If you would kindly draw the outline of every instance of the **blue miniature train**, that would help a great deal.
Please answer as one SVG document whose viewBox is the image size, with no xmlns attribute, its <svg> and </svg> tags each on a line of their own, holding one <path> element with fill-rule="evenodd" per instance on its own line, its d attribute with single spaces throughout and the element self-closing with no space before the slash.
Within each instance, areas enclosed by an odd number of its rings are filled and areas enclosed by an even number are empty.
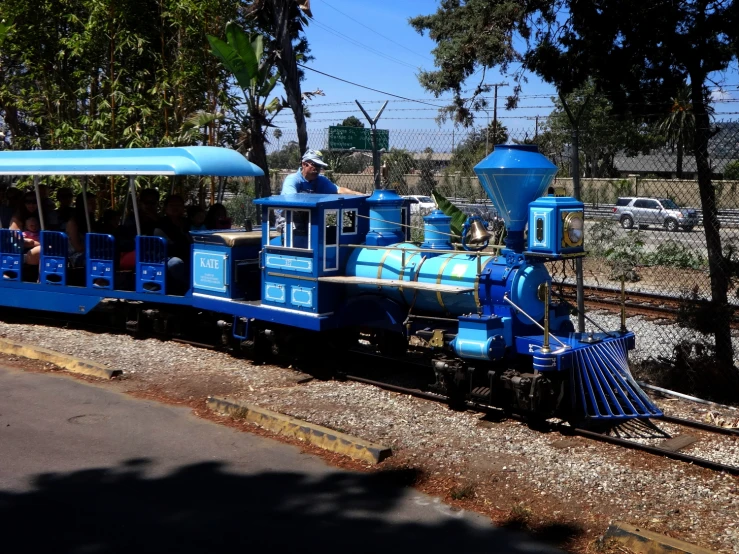
<svg viewBox="0 0 739 554">
<path fill-rule="evenodd" d="M 42 231 L 38 282 L 23 281 L 23 241 L 18 231 L 0 230 L 0 306 L 85 314 L 114 298 L 141 317 L 187 309 L 191 315 L 210 313 L 236 344 L 259 350 L 276 348 L 293 349 L 325 339 L 346 346 L 364 336 L 388 356 L 403 356 L 410 347 L 427 360 L 435 376 L 435 385 L 453 398 L 474 400 L 539 417 L 557 416 L 573 421 L 616 423 L 627 419 L 658 417 L 661 413 L 629 375 L 627 352 L 635 346 L 634 333 L 623 330 L 584 334 L 575 332 L 567 305 L 550 299 L 551 279 L 544 262 L 584 255 L 584 204 L 572 198 L 544 195 L 557 169 L 532 146 L 500 145 L 474 168 L 478 178 L 506 224 L 506 247 L 493 251 L 469 248 L 469 242 L 486 244 L 485 236 L 462 236 L 466 249 L 453 245 L 450 218 L 437 210 L 424 217 L 424 241 L 410 242 L 410 211 L 406 201 L 390 190 L 377 190 L 370 196 L 303 194 L 263 198 L 255 201 L 261 211 L 261 230 L 193 231 L 191 284 L 185 295 L 168 294 L 166 239 L 139 235 L 136 240 L 135 286 L 119 287 L 115 238 L 110 235 L 88 233 L 84 282 L 69 281 L 66 234 L 56 231 Z M 135 175 L 195 175 L 260 176 L 261 170 L 233 151 L 208 146 L 130 150 L 0 152 L 0 175 L 128 175 L 135 214 Z"/>
</svg>

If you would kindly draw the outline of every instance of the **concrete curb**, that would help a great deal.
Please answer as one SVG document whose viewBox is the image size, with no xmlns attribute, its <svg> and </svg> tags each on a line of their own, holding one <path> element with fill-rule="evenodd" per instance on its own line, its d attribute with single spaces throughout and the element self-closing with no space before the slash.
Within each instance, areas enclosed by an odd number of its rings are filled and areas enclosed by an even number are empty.
<svg viewBox="0 0 739 554">
<path fill-rule="evenodd" d="M 355 459 L 374 464 L 378 463 L 392 455 L 390 448 L 345 434 L 331 429 L 296 419 L 292 417 L 249 404 L 232 402 L 224 399 L 210 397 L 206 400 L 208 408 L 216 412 L 252 422 L 261 427 L 280 435 L 300 439 L 320 448 L 345 455 Z"/>
<path fill-rule="evenodd" d="M 652 532 L 622 522 L 612 522 L 605 533 L 605 538 L 612 538 L 638 554 L 675 554 L 679 553 L 692 554 L 716 554 L 715 552 L 669 537 Z"/>
<path fill-rule="evenodd" d="M 79 359 L 69 355 L 53 351 L 42 347 L 25 344 L 5 339 L 0 339 L 0 353 L 33 359 L 53 364 L 73 373 L 81 374 L 106 379 L 110 379 L 122 374 L 122 371 L 118 369 L 111 369 L 93 362 Z"/>
</svg>

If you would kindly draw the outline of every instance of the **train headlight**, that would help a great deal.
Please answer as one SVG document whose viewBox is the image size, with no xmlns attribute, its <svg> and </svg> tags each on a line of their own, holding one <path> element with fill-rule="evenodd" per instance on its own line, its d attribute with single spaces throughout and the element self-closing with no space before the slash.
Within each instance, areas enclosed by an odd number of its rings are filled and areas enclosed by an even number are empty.
<svg viewBox="0 0 739 554">
<path fill-rule="evenodd" d="M 579 211 L 562 214 L 564 220 L 562 242 L 563 247 L 577 247 L 583 245 L 584 233 L 584 227 L 583 212 Z"/>
</svg>

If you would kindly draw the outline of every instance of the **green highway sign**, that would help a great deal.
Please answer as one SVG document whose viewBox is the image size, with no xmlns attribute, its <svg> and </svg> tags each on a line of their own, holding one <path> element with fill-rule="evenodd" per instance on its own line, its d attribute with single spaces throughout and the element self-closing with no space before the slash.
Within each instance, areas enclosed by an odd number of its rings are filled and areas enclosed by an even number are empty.
<svg viewBox="0 0 739 554">
<path fill-rule="evenodd" d="M 339 126 L 329 126 L 329 149 L 349 150 L 353 148 L 357 150 L 372 150 L 371 130 L 366 128 L 359 127 Z M 389 131 L 377 129 L 376 132 L 378 150 L 383 149 L 389 150 Z"/>
</svg>

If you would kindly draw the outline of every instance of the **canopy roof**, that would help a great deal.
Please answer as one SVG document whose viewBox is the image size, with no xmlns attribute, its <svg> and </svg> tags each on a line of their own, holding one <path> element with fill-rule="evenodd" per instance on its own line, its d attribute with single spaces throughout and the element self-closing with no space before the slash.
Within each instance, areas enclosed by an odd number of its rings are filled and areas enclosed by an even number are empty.
<svg viewBox="0 0 739 554">
<path fill-rule="evenodd" d="M 213 176 L 260 176 L 264 174 L 261 168 L 246 160 L 244 156 L 233 150 L 218 147 L 200 146 L 183 147 L 120 149 L 5 151 L 0 152 L 0 175 L 190 175 Z"/>
</svg>

